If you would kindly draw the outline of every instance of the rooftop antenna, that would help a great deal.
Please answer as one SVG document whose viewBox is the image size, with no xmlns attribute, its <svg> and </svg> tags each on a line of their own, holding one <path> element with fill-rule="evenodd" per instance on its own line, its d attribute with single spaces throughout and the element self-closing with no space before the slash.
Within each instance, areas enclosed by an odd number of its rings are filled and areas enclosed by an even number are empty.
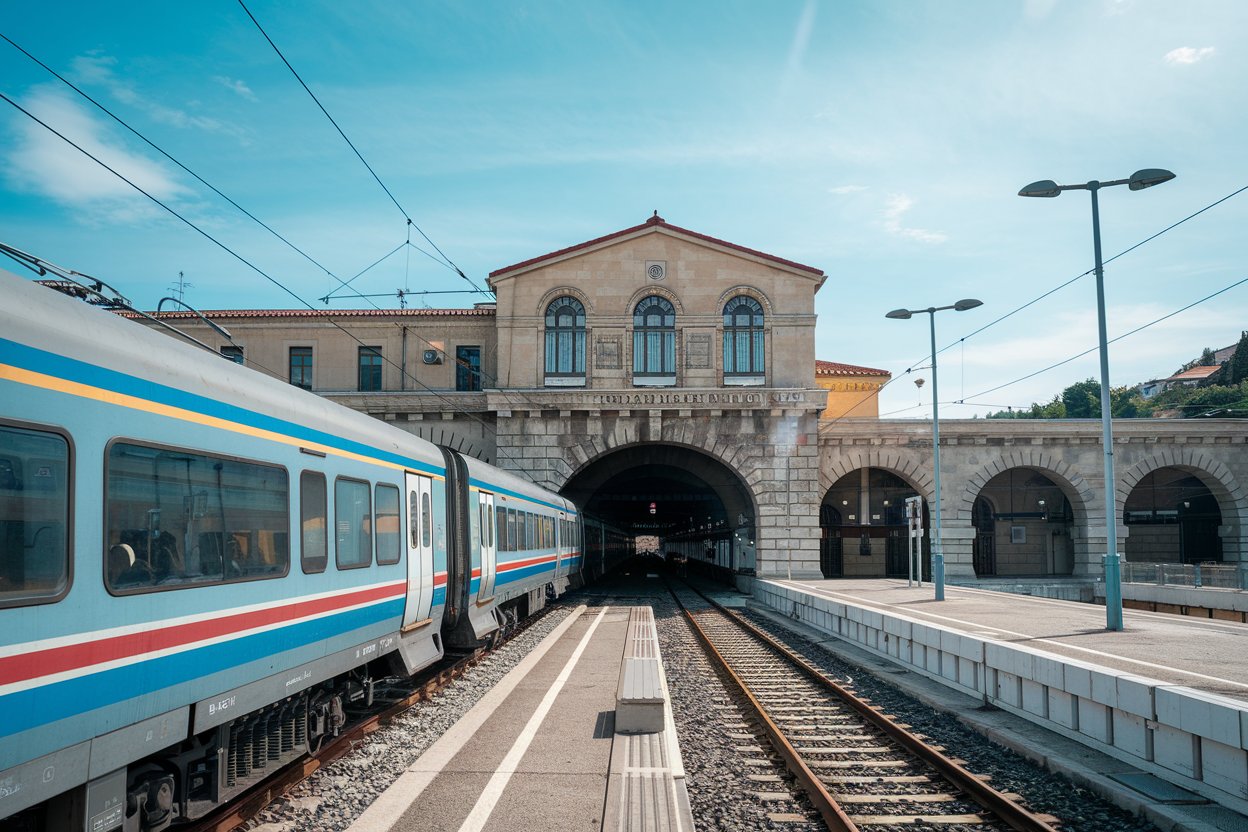
<svg viewBox="0 0 1248 832">
<path fill-rule="evenodd" d="M 178 280 L 168 288 L 173 293 L 173 298 L 180 303 L 183 303 L 186 291 L 194 285 L 185 280 L 184 272 L 178 271 Z"/>
</svg>

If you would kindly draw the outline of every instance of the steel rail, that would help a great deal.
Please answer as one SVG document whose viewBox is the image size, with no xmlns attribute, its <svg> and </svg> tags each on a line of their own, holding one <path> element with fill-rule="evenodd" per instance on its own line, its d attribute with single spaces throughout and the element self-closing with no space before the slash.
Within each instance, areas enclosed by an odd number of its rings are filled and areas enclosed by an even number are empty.
<svg viewBox="0 0 1248 832">
<path fill-rule="evenodd" d="M 924 763 L 932 767 L 951 784 L 1017 832 L 1052 832 L 1060 820 L 1052 816 L 1037 814 L 1029 811 L 954 760 L 900 725 L 896 721 L 850 691 L 828 678 L 805 659 L 762 629 L 692 588 L 711 606 L 747 632 L 753 634 L 798 668 L 809 678 L 833 693 L 866 720 Z"/>
<path fill-rule="evenodd" d="M 745 683 L 732 668 L 699 624 L 693 614 L 680 600 L 676 593 L 671 592 L 715 665 L 733 681 L 738 691 L 747 699 L 754 714 L 773 748 L 784 761 L 787 768 L 832 832 L 859 832 L 859 828 L 840 807 L 817 776 L 806 764 Z"/>
</svg>

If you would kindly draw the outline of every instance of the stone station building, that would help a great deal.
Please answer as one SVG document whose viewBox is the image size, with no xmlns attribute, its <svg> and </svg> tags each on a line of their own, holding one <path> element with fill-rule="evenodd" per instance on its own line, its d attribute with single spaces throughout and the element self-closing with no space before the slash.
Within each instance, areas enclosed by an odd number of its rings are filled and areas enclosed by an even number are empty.
<svg viewBox="0 0 1248 832">
<path fill-rule="evenodd" d="M 204 313 L 231 331 L 232 344 L 183 312 L 162 315 L 233 358 L 434 441 L 518 471 L 637 535 L 658 535 L 666 549 L 712 562 L 746 582 L 751 575 L 800 577 L 906 575 L 905 497 L 932 498 L 931 422 L 878 419 L 875 392 L 890 379 L 886 371 L 816 360 L 814 298 L 827 277 L 821 270 L 669 224 L 656 214 L 639 225 L 497 270 L 488 279 L 493 298 L 470 309 L 333 311 L 239 310 Z M 947 573 L 951 581 L 1000 576 L 1092 576 L 1099 572 L 1105 538 L 1099 421 L 1009 421 L 942 421 L 942 512 Z M 1248 471 L 1245 423 L 1219 420 L 1131 420 L 1116 423 L 1118 527 L 1128 560 L 1186 562 L 1247 559 Z"/>
</svg>

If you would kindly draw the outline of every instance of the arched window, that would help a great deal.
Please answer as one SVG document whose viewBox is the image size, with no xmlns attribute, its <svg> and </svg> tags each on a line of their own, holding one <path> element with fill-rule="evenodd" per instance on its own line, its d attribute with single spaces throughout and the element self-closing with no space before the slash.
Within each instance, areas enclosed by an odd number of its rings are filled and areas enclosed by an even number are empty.
<svg viewBox="0 0 1248 832">
<path fill-rule="evenodd" d="M 675 310 L 671 302 L 660 296 L 649 296 L 640 301 L 635 309 L 633 319 L 633 367 L 635 383 L 648 384 L 675 384 Z"/>
<path fill-rule="evenodd" d="M 723 364 L 726 383 L 763 383 L 765 370 L 764 317 L 763 310 L 759 302 L 749 296 L 736 296 L 727 303 L 723 311 Z"/>
<path fill-rule="evenodd" d="M 555 383 L 583 380 L 585 375 L 586 333 L 585 307 L 573 297 L 564 296 L 556 299 L 548 306 L 545 316 L 545 374 L 548 383 Z"/>
</svg>

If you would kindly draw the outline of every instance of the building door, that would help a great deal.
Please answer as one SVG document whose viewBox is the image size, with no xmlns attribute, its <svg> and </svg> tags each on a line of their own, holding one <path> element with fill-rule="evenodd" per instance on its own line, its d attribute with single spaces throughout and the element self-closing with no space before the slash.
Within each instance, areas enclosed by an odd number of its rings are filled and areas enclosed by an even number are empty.
<svg viewBox="0 0 1248 832">
<path fill-rule="evenodd" d="M 892 527 L 887 530 L 886 544 L 885 573 L 886 577 L 900 578 L 909 576 L 910 568 L 908 561 L 910 546 L 909 531 L 907 527 Z"/>
<path fill-rule="evenodd" d="M 456 351 L 456 391 L 478 391 L 482 390 L 481 377 L 481 346 L 457 346 Z"/>
<path fill-rule="evenodd" d="M 973 502 L 972 523 L 976 530 L 973 546 L 973 567 L 977 577 L 995 576 L 996 572 L 995 567 L 995 520 L 993 508 L 990 502 L 981 496 Z"/>
<path fill-rule="evenodd" d="M 407 598 L 403 620 L 403 628 L 424 622 L 430 617 L 434 581 L 432 528 L 433 524 L 432 491 L 432 480 L 428 477 L 407 472 L 406 477 L 407 509 Z"/>
</svg>

